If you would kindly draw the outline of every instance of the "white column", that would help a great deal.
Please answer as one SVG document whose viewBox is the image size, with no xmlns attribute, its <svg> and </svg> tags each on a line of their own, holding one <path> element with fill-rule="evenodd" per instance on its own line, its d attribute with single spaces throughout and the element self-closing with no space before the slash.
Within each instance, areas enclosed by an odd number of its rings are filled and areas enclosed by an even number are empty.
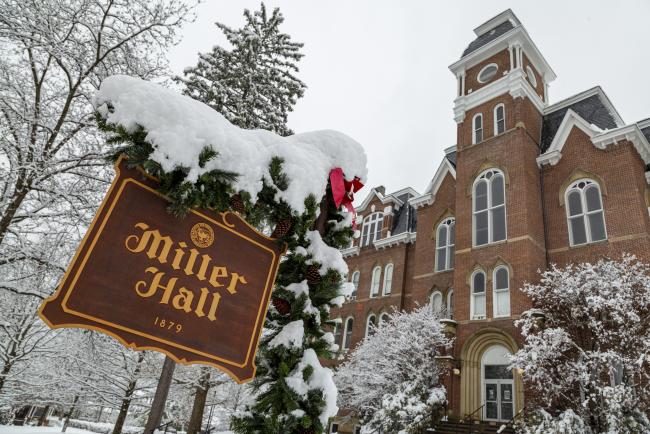
<svg viewBox="0 0 650 434">
<path fill-rule="evenodd" d="M 512 70 L 515 68 L 513 56 L 513 46 L 511 45 L 509 45 L 509 52 L 510 66 L 510 70 Z"/>
<path fill-rule="evenodd" d="M 465 82 L 466 74 L 464 70 L 461 74 L 461 95 L 465 95 Z"/>
</svg>

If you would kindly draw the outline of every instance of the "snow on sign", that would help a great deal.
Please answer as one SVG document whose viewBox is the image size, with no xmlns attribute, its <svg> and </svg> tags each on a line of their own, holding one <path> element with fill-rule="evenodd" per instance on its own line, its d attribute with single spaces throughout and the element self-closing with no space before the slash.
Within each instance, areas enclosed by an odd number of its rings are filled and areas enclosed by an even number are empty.
<svg viewBox="0 0 650 434">
<path fill-rule="evenodd" d="M 214 366 L 227 372 L 239 383 L 253 379 L 255 372 L 254 359 L 272 288 L 281 256 L 287 248 L 284 244 L 260 234 L 234 213 L 218 213 L 207 210 L 193 210 L 183 219 L 175 218 L 165 210 L 169 202 L 155 190 L 157 182 L 136 169 L 129 169 L 122 157 L 116 166 L 117 175 L 96 216 L 67 271 L 57 292 L 41 305 L 39 315 L 51 327 L 78 327 L 101 331 L 116 338 L 129 347 L 162 351 L 180 363 L 200 363 Z"/>
</svg>

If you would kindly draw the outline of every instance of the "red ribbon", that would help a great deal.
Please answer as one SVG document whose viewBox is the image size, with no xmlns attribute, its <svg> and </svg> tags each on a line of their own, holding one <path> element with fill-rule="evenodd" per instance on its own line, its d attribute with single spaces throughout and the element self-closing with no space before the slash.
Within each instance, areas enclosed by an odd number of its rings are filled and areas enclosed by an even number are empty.
<svg viewBox="0 0 650 434">
<path fill-rule="evenodd" d="M 353 214 L 353 228 L 356 229 L 356 212 L 353 205 L 354 194 L 365 185 L 360 181 L 360 178 L 356 177 L 351 181 L 347 181 L 341 168 L 336 168 L 331 170 L 330 175 L 330 181 L 333 197 L 335 204 L 338 208 L 342 205 L 346 207 L 347 210 Z"/>
</svg>

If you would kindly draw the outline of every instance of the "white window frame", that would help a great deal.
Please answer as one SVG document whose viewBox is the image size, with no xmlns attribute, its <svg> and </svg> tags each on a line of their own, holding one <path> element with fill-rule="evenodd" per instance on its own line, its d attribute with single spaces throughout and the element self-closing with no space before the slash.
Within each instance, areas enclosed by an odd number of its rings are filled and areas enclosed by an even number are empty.
<svg viewBox="0 0 650 434">
<path fill-rule="evenodd" d="M 472 118 L 472 122 L 471 126 L 472 130 L 472 144 L 475 144 L 483 142 L 484 138 L 484 126 L 483 117 L 482 113 L 476 113 Z M 477 130 L 481 130 L 481 140 L 477 142 Z M 476 119 L 479 118 L 481 123 L 480 128 L 476 129 Z"/>
<path fill-rule="evenodd" d="M 476 177 L 472 187 L 472 243 L 473 247 L 484 246 L 499 242 L 505 242 L 508 238 L 508 225 L 506 187 L 506 181 L 505 174 L 499 169 L 492 168 L 486 170 Z M 476 238 L 476 214 L 487 211 L 488 219 L 488 241 L 483 244 L 477 245 Z M 503 240 L 494 241 L 493 214 L 494 210 L 501 207 L 504 207 L 504 212 L 505 236 Z M 496 174 L 501 176 L 503 180 L 503 196 L 504 200 L 502 205 L 493 206 L 492 191 L 491 184 Z M 487 186 L 487 209 L 476 211 L 476 186 L 485 179 Z M 494 173 L 489 180 L 486 176 L 490 172 Z"/>
<path fill-rule="evenodd" d="M 493 271 L 492 275 L 493 289 L 493 317 L 507 317 L 511 316 L 510 282 L 511 276 L 510 270 L 506 265 L 502 265 L 497 267 Z M 498 314 L 498 296 L 504 293 L 508 293 L 508 310 L 507 314 Z M 505 270 L 507 274 L 507 287 L 503 289 L 497 289 L 497 272 L 500 270 Z"/>
<path fill-rule="evenodd" d="M 352 316 L 348 316 L 350 317 L 347 317 L 344 324 L 343 331 L 341 346 L 341 350 L 343 351 L 347 351 L 350 349 L 352 337 L 352 329 L 354 326 L 354 319 Z M 350 320 L 352 320 L 352 324 L 350 330 L 348 327 Z M 348 338 L 348 331 L 350 332 L 349 339 Z"/>
<path fill-rule="evenodd" d="M 384 275 L 382 291 L 382 295 L 390 295 L 392 290 L 392 281 L 394 266 L 392 263 L 390 263 L 384 267 Z"/>
<path fill-rule="evenodd" d="M 454 234 L 454 244 L 451 243 L 450 238 L 450 234 L 452 229 L 455 231 L 455 217 L 449 217 L 441 222 L 436 229 L 435 265 L 436 272 L 448 271 L 454 269 L 451 263 L 455 250 L 455 233 Z M 439 268 L 439 251 L 444 249 L 446 254 L 444 268 Z M 440 241 L 440 231 L 443 226 L 447 228 L 445 244 L 441 246 L 439 245 Z"/>
<path fill-rule="evenodd" d="M 447 308 L 447 316 L 449 319 L 453 319 L 453 295 L 454 291 L 453 288 L 450 288 L 447 293 L 447 298 L 446 302 Z"/>
<path fill-rule="evenodd" d="M 444 317 L 445 304 L 445 300 L 443 296 L 441 291 L 437 290 L 436 290 L 431 293 L 431 294 L 429 298 L 429 304 L 430 302 L 431 311 L 434 313 L 438 313 L 442 319 L 443 315 Z M 440 300 L 440 310 L 437 312 L 435 311 L 434 298 L 434 297 L 438 296 Z"/>
<path fill-rule="evenodd" d="M 470 287 L 470 319 L 474 320 L 485 319 L 487 318 L 487 275 L 483 269 L 477 269 L 471 274 Z M 482 273 L 484 277 L 484 287 L 482 293 L 474 294 L 474 278 L 477 273 Z M 475 310 L 475 298 L 481 294 L 485 299 L 485 313 L 482 315 L 476 315 Z"/>
<path fill-rule="evenodd" d="M 371 245 L 377 240 L 381 238 L 381 232 L 383 228 L 383 222 L 384 214 L 381 212 L 375 212 L 363 218 L 362 232 L 360 246 L 363 247 Z"/>
<path fill-rule="evenodd" d="M 482 68 L 477 75 L 477 81 L 482 84 L 488 83 L 489 82 L 497 76 L 499 68 L 497 64 L 495 63 L 490 63 Z M 481 79 L 481 75 L 490 67 L 495 67 L 496 69 L 495 73 L 490 77 L 488 79 L 484 80 Z"/>
<path fill-rule="evenodd" d="M 360 272 L 359 270 L 355 270 L 352 274 L 350 282 L 355 286 L 355 291 L 351 294 L 350 298 L 352 299 L 356 299 L 357 297 L 359 284 L 360 276 Z M 356 278 L 356 284 L 355 281 L 355 276 Z"/>
<path fill-rule="evenodd" d="M 527 65 L 526 68 L 526 74 L 533 88 L 536 88 L 537 86 L 537 79 L 533 70 L 530 65 Z"/>
<path fill-rule="evenodd" d="M 366 323 L 365 336 L 366 339 L 370 334 L 370 330 L 372 319 L 376 320 L 375 321 L 375 327 L 378 327 L 378 320 L 376 315 L 372 313 L 368 315 Z"/>
<path fill-rule="evenodd" d="M 381 327 L 383 323 L 388 322 L 390 319 L 388 313 L 384 312 L 379 315 L 378 325 Z"/>
<path fill-rule="evenodd" d="M 494 124 L 494 135 L 496 136 L 502 134 L 506 131 L 506 118 L 505 105 L 502 103 L 495 105 L 493 112 Z M 503 126 L 503 131 L 499 132 L 498 129 L 498 124 L 499 120 L 498 115 L 498 109 L 502 107 L 503 118 L 502 116 Z"/>
<path fill-rule="evenodd" d="M 373 268 L 371 276 L 370 297 L 371 298 L 377 297 L 379 295 L 381 282 L 381 273 L 382 267 L 378 265 Z"/>
<path fill-rule="evenodd" d="M 569 236 L 570 246 L 580 246 L 608 240 L 608 233 L 604 210 L 604 205 L 602 191 L 599 183 L 592 179 L 584 178 L 574 182 L 566 189 L 565 193 L 564 202 L 566 210 L 567 226 Z M 602 240 L 593 240 L 591 227 L 588 216 L 597 213 L 602 213 L 605 236 Z M 573 239 L 573 232 L 571 228 L 571 218 L 576 218 L 581 216 L 585 229 L 587 242 L 583 243 L 575 243 Z M 587 188 L 591 188 L 592 185 L 597 188 L 600 198 L 601 209 L 589 212 L 587 207 L 586 192 Z M 582 209 L 582 213 L 574 216 L 570 216 L 569 195 L 574 190 L 578 192 L 580 196 Z M 583 182 L 587 184 L 582 189 L 578 185 Z"/>
</svg>

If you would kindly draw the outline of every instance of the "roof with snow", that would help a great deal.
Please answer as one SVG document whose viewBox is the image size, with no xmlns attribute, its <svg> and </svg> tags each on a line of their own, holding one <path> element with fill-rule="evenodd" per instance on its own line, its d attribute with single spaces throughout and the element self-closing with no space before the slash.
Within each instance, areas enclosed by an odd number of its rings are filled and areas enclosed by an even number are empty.
<svg viewBox="0 0 650 434">
<path fill-rule="evenodd" d="M 417 222 L 417 214 L 415 210 L 408 202 L 409 198 L 416 197 L 410 192 L 406 192 L 398 197 L 405 205 L 395 211 L 393 222 L 393 228 L 391 228 L 391 234 L 394 235 L 400 234 L 406 232 L 416 232 Z"/>
<path fill-rule="evenodd" d="M 620 118 L 613 108 L 600 88 L 596 87 L 548 107 L 543 118 L 542 127 L 542 132 L 540 145 L 542 153 L 547 151 L 551 144 L 568 110 L 571 109 L 579 115 L 585 120 L 603 130 L 613 129 L 621 125 Z"/>
<path fill-rule="evenodd" d="M 473 52 L 504 34 L 511 30 L 515 27 L 511 21 L 506 21 L 501 23 L 486 33 L 482 34 L 472 41 L 464 51 L 462 55 L 463 57 Z"/>
</svg>

